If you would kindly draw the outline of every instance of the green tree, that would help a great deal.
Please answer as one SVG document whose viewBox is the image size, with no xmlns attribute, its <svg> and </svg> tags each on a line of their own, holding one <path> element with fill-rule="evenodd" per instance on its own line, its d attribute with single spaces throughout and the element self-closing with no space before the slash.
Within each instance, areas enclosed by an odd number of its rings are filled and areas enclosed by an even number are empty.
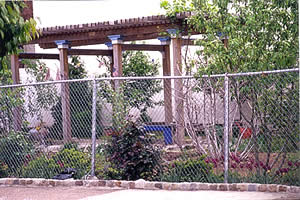
<svg viewBox="0 0 300 200">
<path fill-rule="evenodd" d="M 20 14 L 25 5 L 23 2 L 17 1 L 0 1 L 0 85 L 4 84 L 8 84 L 12 83 L 11 74 L 8 55 L 19 52 L 18 46 L 29 41 L 33 38 L 37 36 L 37 31 L 35 27 L 36 23 L 33 19 L 28 20 L 24 21 Z M 11 131 L 12 119 L 12 108 L 17 107 L 22 105 L 23 101 L 20 97 L 23 90 L 17 89 L 13 90 L 8 88 L 1 90 L 0 97 L 1 101 L 0 106 L 0 111 L 1 133 L 4 129 L 4 132 Z"/>
<path fill-rule="evenodd" d="M 7 78 L 2 78 L 9 76 L 8 61 L 6 56 L 11 54 L 18 53 L 18 49 L 19 45 L 23 44 L 30 41 L 33 38 L 37 36 L 36 23 L 32 18 L 25 21 L 20 15 L 22 10 L 25 6 L 24 2 L 18 1 L 0 1 L 0 73 L 1 81 L 7 80 Z"/>
<path fill-rule="evenodd" d="M 52 84 L 45 85 L 38 85 L 34 86 L 26 87 L 27 98 L 27 113 L 32 117 L 36 117 L 37 120 L 40 121 L 40 124 L 44 123 L 42 114 L 43 110 L 48 110 L 56 103 L 58 98 L 57 93 L 57 88 Z M 27 81 L 32 82 L 38 82 L 51 81 L 50 72 L 45 63 L 38 60 L 22 60 L 26 67 L 25 70 L 30 77 Z"/>
<path fill-rule="evenodd" d="M 194 14 L 184 22 L 188 25 L 191 30 L 203 33 L 203 38 L 196 43 L 201 47 L 196 53 L 202 58 L 189 63 L 194 63 L 197 67 L 198 75 L 207 74 L 212 74 L 272 70 L 298 67 L 298 60 L 299 50 L 298 43 L 299 41 L 298 0 L 288 0 L 284 1 L 276 0 L 267 0 L 237 1 L 229 0 L 219 1 L 215 0 L 211 1 L 207 0 L 173 0 L 172 2 L 162 1 L 161 6 L 166 9 L 167 13 L 171 18 L 175 17 L 177 12 L 190 11 Z M 289 137 L 281 134 L 292 135 L 299 135 L 299 116 L 293 112 L 296 108 L 296 113 L 299 113 L 299 107 L 294 104 L 298 104 L 299 95 L 298 90 L 299 76 L 295 74 L 282 74 L 284 75 L 242 77 L 238 77 L 231 80 L 232 97 L 237 103 L 242 117 L 250 126 L 253 131 L 253 138 L 256 162 L 260 162 L 258 155 L 258 134 L 268 138 L 268 156 L 264 164 L 265 168 L 264 175 L 269 168 L 275 164 L 271 164 L 269 159 L 273 144 L 271 138 L 276 134 L 280 134 L 283 139 L 283 143 L 286 143 Z M 251 106 L 251 116 L 247 118 L 241 109 L 244 102 L 248 102 Z M 216 91 L 223 87 L 222 84 L 223 80 L 210 81 Z M 275 132 L 270 126 L 277 127 Z M 281 152 L 287 149 L 282 147 Z M 286 112 L 288 115 L 281 115 Z"/>
<path fill-rule="evenodd" d="M 131 108 L 135 108 L 139 109 L 141 113 L 140 118 L 141 121 L 147 121 L 151 120 L 147 113 L 147 109 L 156 105 L 160 104 L 162 102 L 155 102 L 152 98 L 154 95 L 159 93 L 162 89 L 160 81 L 156 80 L 131 80 L 129 81 L 124 81 L 122 88 L 123 94 L 118 94 L 122 96 L 123 101 L 127 103 L 125 104 Z M 141 51 L 126 51 L 122 53 L 123 76 L 126 77 L 151 76 L 155 76 L 158 75 L 158 69 L 161 65 L 156 61 L 150 59 L 149 55 L 144 53 Z M 112 100 L 112 89 L 106 89 L 99 92 L 106 98 L 110 103 Z M 107 69 L 109 72 L 111 64 L 109 60 L 105 59 L 105 57 L 99 57 L 99 62 L 104 65 Z M 111 88 L 107 84 L 104 88 Z M 110 76 L 110 74 L 106 74 L 106 76 Z M 125 108 L 121 110 L 126 110 Z"/>
<path fill-rule="evenodd" d="M 295 67 L 297 65 L 298 49 L 298 0 L 289 0 L 285 1 L 273 0 L 234 1 L 230 0 L 221 1 L 195 0 L 173 0 L 172 3 L 166 1 L 162 1 L 161 6 L 166 9 L 169 16 L 174 17 L 176 13 L 184 11 L 190 11 L 195 14 L 185 21 L 193 31 L 204 32 L 203 39 L 197 41 L 197 45 L 205 47 L 196 53 L 205 58 L 196 62 L 199 72 L 209 74 L 216 73 L 270 70 Z M 222 39 L 229 38 L 227 49 L 224 45 Z"/>
</svg>

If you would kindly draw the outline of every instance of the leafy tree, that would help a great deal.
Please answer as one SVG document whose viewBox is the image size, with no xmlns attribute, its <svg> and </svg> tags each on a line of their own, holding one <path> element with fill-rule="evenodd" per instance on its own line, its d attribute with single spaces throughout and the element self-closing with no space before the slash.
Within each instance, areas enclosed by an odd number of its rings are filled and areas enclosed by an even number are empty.
<svg viewBox="0 0 300 200">
<path fill-rule="evenodd" d="M 277 0 L 271 0 L 265 1 L 261 0 L 245 1 L 234 1 L 230 0 L 220 1 L 196 0 L 173 0 L 172 3 L 166 1 L 162 1 L 161 6 L 166 9 L 169 16 L 173 17 L 176 13 L 184 11 L 191 11 L 195 14 L 186 21 L 192 30 L 200 32 L 204 32 L 203 38 L 196 43 L 204 48 L 196 53 L 200 55 L 205 59 L 198 60 L 197 64 L 199 72 L 209 74 L 216 73 L 269 70 L 287 68 L 296 66 L 298 53 L 298 1 L 294 0 L 281 1 Z M 229 38 L 227 48 L 223 43 L 224 38 Z"/>
<path fill-rule="evenodd" d="M 1 77 L 4 75 L 8 75 L 8 67 L 7 60 L 6 56 L 10 54 L 18 53 L 18 46 L 29 41 L 37 35 L 37 31 L 35 27 L 37 23 L 33 19 L 25 20 L 20 16 L 22 10 L 25 6 L 24 2 L 18 1 L 0 1 L 0 73 Z"/>
<path fill-rule="evenodd" d="M 246 1 L 242 0 L 238 1 L 227 0 L 223 1 L 195 0 L 174 0 L 170 2 L 164 0 L 161 4 L 171 18 L 175 17 L 177 12 L 190 11 L 194 14 L 185 21 L 191 30 L 203 33 L 203 38 L 196 43 L 202 48 L 196 52 L 200 58 L 192 62 L 197 67 L 198 75 L 207 74 L 213 74 L 271 70 L 291 68 L 298 66 L 298 61 L 299 49 L 298 45 L 299 37 L 299 32 L 298 0 L 292 0 L 283 1 L 277 0 L 260 0 Z M 285 75 L 269 76 L 236 77 L 231 82 L 232 98 L 237 102 L 239 110 L 243 120 L 247 122 L 253 131 L 253 138 L 256 161 L 259 164 L 258 150 L 258 134 L 262 135 L 268 138 L 272 138 L 274 134 L 299 135 L 299 116 L 293 112 L 296 108 L 296 113 L 299 113 L 299 107 L 294 105 L 299 97 L 298 89 L 299 76 L 295 74 L 283 74 Z M 266 173 L 271 164 L 269 159 L 271 150 L 272 140 L 268 139 L 268 157 L 264 164 Z M 242 104 L 248 102 L 251 106 L 251 116 L 246 118 L 246 113 L 242 112 Z M 221 79 L 211 83 L 216 91 L 223 87 Z M 270 125 L 276 128 L 275 134 Z M 286 140 L 290 137 L 284 136 Z M 281 151 L 286 150 L 286 146 Z M 281 115 L 284 113 L 288 115 Z"/>
<path fill-rule="evenodd" d="M 142 178 L 148 180 L 154 180 L 160 171 L 160 167 L 159 162 L 161 158 L 160 151 L 154 147 L 153 142 L 151 139 L 144 131 L 137 128 L 136 125 L 130 122 L 126 124 L 126 125 L 122 131 L 112 137 L 110 141 L 105 144 L 104 152 L 108 159 L 114 166 L 119 172 L 122 180 L 136 180 Z"/>
<path fill-rule="evenodd" d="M 29 41 L 33 38 L 37 36 L 37 32 L 35 26 L 36 24 L 34 20 L 32 19 L 24 21 L 20 14 L 25 5 L 22 1 L 0 1 L 0 85 L 4 84 L 8 84 L 12 83 L 11 76 L 9 61 L 10 61 L 7 55 L 15 53 L 18 53 L 18 46 Z M 0 105 L 1 115 L 0 113 L 1 128 L 0 126 L 1 131 L 7 132 L 11 131 L 12 119 L 12 107 L 17 107 L 22 105 L 23 101 L 20 97 L 21 90 L 18 89 L 14 90 L 10 89 L 6 89 L 1 91 L 0 96 L 1 101 Z"/>
<path fill-rule="evenodd" d="M 126 105 L 132 108 L 136 108 L 140 110 L 141 114 L 140 119 L 143 121 L 147 121 L 151 120 L 147 113 L 147 109 L 156 105 L 161 102 L 155 102 L 152 98 L 154 95 L 159 93 L 162 89 L 160 81 L 154 80 L 132 80 L 123 82 L 122 91 L 125 93 L 122 96 L 123 102 L 126 102 Z M 125 51 L 122 56 L 123 74 L 124 77 L 152 76 L 158 75 L 159 62 L 150 59 L 149 55 L 144 53 L 141 51 Z M 107 67 L 107 71 L 110 71 L 111 62 L 104 57 L 99 57 L 99 63 Z M 112 101 L 112 90 L 107 89 L 100 91 L 105 98 L 110 102 Z M 107 85 L 102 88 L 109 88 Z M 106 76 L 110 76 L 110 74 L 106 74 Z M 121 110 L 125 110 L 124 108 Z"/>
<path fill-rule="evenodd" d="M 57 88 L 52 84 L 49 84 L 45 85 L 38 85 L 34 86 L 26 87 L 27 103 L 27 113 L 32 117 L 36 117 L 39 122 L 40 120 L 40 124 L 44 123 L 43 120 L 43 115 L 42 117 L 43 110 L 48 110 L 56 103 L 58 98 L 57 93 Z M 25 69 L 27 73 L 30 77 L 27 81 L 32 82 L 38 82 L 51 81 L 49 67 L 48 69 L 45 63 L 38 60 L 22 60 L 26 67 Z M 30 97 L 32 98 L 27 98 Z"/>
</svg>

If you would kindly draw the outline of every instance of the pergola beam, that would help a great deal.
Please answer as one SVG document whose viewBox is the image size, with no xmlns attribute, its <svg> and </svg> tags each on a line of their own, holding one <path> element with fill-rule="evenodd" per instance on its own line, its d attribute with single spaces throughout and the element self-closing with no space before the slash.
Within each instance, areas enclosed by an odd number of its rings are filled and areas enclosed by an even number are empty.
<svg viewBox="0 0 300 200">
<path fill-rule="evenodd" d="M 70 47 L 83 46 L 91 45 L 104 44 L 108 42 L 110 42 L 110 40 L 106 38 L 99 38 L 93 39 L 89 38 L 88 40 L 86 39 L 76 39 L 70 40 Z M 124 42 L 128 41 L 132 41 L 147 40 L 155 38 L 160 37 L 160 33 L 156 33 L 146 34 L 141 33 L 139 34 L 128 36 L 124 36 L 123 39 Z M 55 48 L 56 48 L 56 44 L 55 43 L 50 41 L 51 42 L 43 42 L 39 43 L 39 46 L 44 49 Z"/>
<path fill-rule="evenodd" d="M 113 55 L 113 51 L 111 50 L 106 50 L 90 49 L 68 49 L 68 55 L 98 55 L 107 56 L 111 56 Z"/>
<path fill-rule="evenodd" d="M 194 39 L 181 39 L 181 45 L 183 46 L 187 46 L 188 45 L 189 46 L 193 46 L 197 44 L 195 44 L 196 40 Z"/>
<path fill-rule="evenodd" d="M 126 27 L 118 29 L 117 26 L 115 29 L 105 30 L 98 30 L 85 32 L 68 33 L 64 33 L 52 35 L 43 35 L 39 38 L 30 42 L 30 44 L 51 43 L 55 44 L 53 40 L 67 40 L 71 42 L 78 40 L 86 41 L 90 40 L 101 39 L 105 41 L 103 42 L 107 42 L 110 40 L 106 37 L 109 35 L 113 35 L 117 33 L 120 35 L 123 35 L 123 41 L 134 41 L 137 36 L 140 35 L 140 39 L 143 40 L 147 39 L 147 35 L 158 34 L 159 34 L 165 30 L 169 27 L 170 27 L 170 23 L 169 25 L 162 25 L 158 26 L 156 25 L 136 27 Z"/>
<path fill-rule="evenodd" d="M 164 45 L 155 45 L 139 44 L 123 44 L 122 46 L 122 50 L 129 50 L 146 51 L 164 51 Z"/>
<path fill-rule="evenodd" d="M 19 56 L 20 59 L 54 59 L 59 60 L 59 54 L 55 54 L 39 53 L 20 53 Z"/>
</svg>

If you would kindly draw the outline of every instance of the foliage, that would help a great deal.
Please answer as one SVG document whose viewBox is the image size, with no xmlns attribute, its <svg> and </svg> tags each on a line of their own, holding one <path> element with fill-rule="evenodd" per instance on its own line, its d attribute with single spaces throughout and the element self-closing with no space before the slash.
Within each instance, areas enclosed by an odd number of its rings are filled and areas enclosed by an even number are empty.
<svg viewBox="0 0 300 200">
<path fill-rule="evenodd" d="M 136 180 L 142 178 L 147 180 L 152 179 L 156 172 L 152 170 L 159 168 L 158 166 L 160 159 L 160 151 L 153 146 L 152 142 L 143 131 L 139 129 L 132 123 L 128 123 L 126 127 L 121 131 L 112 137 L 110 142 L 106 145 L 105 149 L 105 153 L 107 157 L 109 162 L 120 171 L 122 180 Z"/>
<path fill-rule="evenodd" d="M 22 177 L 39 178 L 51 178 L 56 175 L 62 171 L 66 168 L 74 168 L 77 172 L 74 178 L 80 179 L 89 172 L 90 168 L 90 158 L 88 154 L 73 148 L 74 144 L 69 144 L 64 146 L 58 153 L 50 155 L 43 155 L 36 157 L 38 158 L 30 159 L 28 162 L 24 164 L 22 172 Z"/>
<path fill-rule="evenodd" d="M 1 37 L 0 44 L 0 58 L 8 54 L 16 53 L 16 50 L 20 44 L 24 43 L 29 41 L 36 36 L 37 32 L 35 27 L 36 23 L 33 19 L 28 20 L 24 21 L 20 14 L 25 5 L 23 2 L 13 1 L 0 1 L 0 39 Z"/>
<path fill-rule="evenodd" d="M 51 85 L 46 84 L 48 85 L 41 85 L 33 86 L 27 89 L 27 95 L 33 98 L 27 98 L 27 113 L 32 117 L 36 117 L 39 122 L 43 123 L 42 115 L 42 111 L 44 110 L 48 110 L 57 102 L 58 98 L 57 93 L 57 89 L 55 85 Z M 38 60 L 23 60 L 22 62 L 26 65 L 26 69 L 25 67 L 26 73 L 30 75 L 31 79 L 32 80 L 28 79 L 29 82 L 38 82 L 51 81 L 49 71 L 49 69 L 47 68 L 45 63 Z"/>
<path fill-rule="evenodd" d="M 64 149 L 59 152 L 55 155 L 53 157 L 54 161 L 60 165 L 62 169 L 67 168 L 73 168 L 77 170 L 77 172 L 74 178 L 79 179 L 80 179 L 90 171 L 90 157 L 88 154 L 73 148 L 71 149 Z"/>
<path fill-rule="evenodd" d="M 9 88 L 3 88 L 5 89 L 1 89 L 0 98 L 0 135 L 2 136 L 6 135 L 11 131 L 13 130 L 13 115 L 14 109 L 18 108 L 20 113 L 21 113 L 22 122 L 25 122 L 24 118 L 25 112 L 25 110 L 21 107 L 24 103 L 24 99 L 20 97 L 22 97 L 24 93 L 24 89 L 22 88 L 13 88 L 15 89 Z M 22 124 L 25 125 L 27 124 Z"/>
<path fill-rule="evenodd" d="M 168 14 L 173 17 L 175 13 L 186 11 L 193 11 L 195 14 L 186 21 L 194 31 L 205 32 L 202 39 L 198 41 L 198 45 L 205 48 L 196 52 L 204 58 L 196 63 L 200 66 L 199 72 L 207 74 L 217 73 L 249 71 L 259 71 L 292 67 L 297 64 L 298 48 L 298 1 L 294 0 L 282 1 L 266 1 L 262 0 L 246 1 L 233 1 L 229 0 L 223 1 L 193 0 L 173 0 L 172 4 L 164 0 L 161 6 L 166 9 Z M 228 47 L 225 47 L 222 40 L 229 38 Z"/>
<path fill-rule="evenodd" d="M 56 175 L 56 174 L 60 172 L 61 169 L 59 164 L 55 162 L 55 160 L 51 158 L 48 158 L 44 155 L 32 160 L 25 166 L 24 167 L 22 171 L 22 177 L 27 178 L 45 178 L 49 179 Z"/>
<path fill-rule="evenodd" d="M 139 109 L 141 113 L 141 121 L 147 120 L 151 119 L 146 114 L 147 109 L 161 103 L 153 101 L 152 97 L 160 92 L 162 88 L 159 81 L 155 80 L 132 80 L 127 82 L 126 81 L 122 82 L 123 86 L 122 92 L 123 91 L 124 101 L 131 107 Z M 127 77 L 146 76 L 153 76 L 158 75 L 158 69 L 160 65 L 157 61 L 151 60 L 148 54 L 146 54 L 141 51 L 125 51 L 122 55 L 123 76 Z M 108 90 L 104 90 L 100 91 L 101 95 L 106 98 L 108 102 L 112 102 L 112 89 Z M 110 70 L 111 63 L 104 57 L 99 57 L 100 65 L 104 65 L 107 69 L 107 71 L 111 71 Z M 111 87 L 105 86 L 103 88 L 109 88 Z M 110 76 L 110 74 L 106 74 L 105 76 Z"/>
<path fill-rule="evenodd" d="M 68 142 L 64 144 L 62 150 L 62 151 L 66 149 L 73 149 L 78 150 L 79 149 L 78 144 L 79 143 L 73 142 Z"/>
<path fill-rule="evenodd" d="M 70 92 L 70 101 L 71 117 L 71 121 L 72 137 L 78 137 L 83 138 L 91 136 L 92 116 L 92 91 L 88 81 L 82 82 L 74 82 L 69 84 Z M 78 56 L 72 56 L 69 65 L 69 79 L 80 79 L 85 78 L 87 73 L 84 68 L 84 64 Z M 51 108 L 53 118 L 55 119 L 55 124 L 51 127 L 50 132 L 54 137 L 61 136 L 61 135 L 56 133 L 62 133 L 62 110 L 61 99 Z M 99 123 L 100 118 L 100 114 L 97 114 L 97 122 Z M 100 113 L 100 107 L 97 107 L 97 112 Z"/>
<path fill-rule="evenodd" d="M 11 70 L 9 70 L 10 66 L 9 61 L 10 63 L 10 59 L 6 56 L 1 58 L 0 59 L 0 85 L 3 85 L 12 84 L 11 74 Z M 1 69 L 2 66 L 2 71 Z"/>
<path fill-rule="evenodd" d="M 205 162 L 205 156 L 200 156 L 199 158 L 195 159 L 190 158 L 186 160 L 179 160 L 181 161 L 176 160 L 173 162 L 171 162 L 167 168 L 166 173 L 165 171 L 163 175 L 162 173 L 161 179 L 162 181 L 177 182 L 220 182 L 221 178 L 215 175 L 212 169 L 213 169 L 213 165 Z"/>
<path fill-rule="evenodd" d="M 97 152 L 96 156 L 95 173 L 98 179 L 111 180 L 118 180 L 122 179 L 121 175 L 121 170 L 116 167 L 110 162 L 108 160 L 103 153 Z"/>
<path fill-rule="evenodd" d="M 176 13 L 184 11 L 192 11 L 193 15 L 184 22 L 188 24 L 190 30 L 201 32 L 203 37 L 196 43 L 201 48 L 197 51 L 198 59 L 193 62 L 197 67 L 198 75 L 243 72 L 273 70 L 298 67 L 299 43 L 298 1 L 294 0 L 282 1 L 275 0 L 271 1 L 260 0 L 248 1 L 234 1 L 230 0 L 222 1 L 196 0 L 174 0 L 171 2 L 163 1 L 161 6 L 166 9 L 169 16 L 174 17 Z M 269 166 L 270 154 L 274 149 L 275 140 L 281 137 L 285 143 L 289 144 L 293 149 L 297 149 L 297 143 L 299 139 L 299 105 L 299 77 L 297 73 L 285 73 L 281 75 L 267 75 L 247 77 L 233 77 L 230 82 L 232 99 L 236 103 L 242 119 L 253 130 L 251 144 L 255 153 L 256 164 L 260 162 L 258 154 L 260 148 L 258 138 L 262 134 L 266 139 L 266 149 L 268 157 L 263 165 Z M 280 152 L 288 152 L 287 145 L 281 145 Z M 218 90 L 220 85 L 213 83 L 212 88 Z M 241 109 L 244 104 L 249 104 L 250 109 Z M 261 177 L 258 169 L 257 176 Z"/>
<path fill-rule="evenodd" d="M 20 172 L 20 168 L 27 159 L 27 157 L 31 155 L 33 152 L 33 145 L 26 135 L 26 133 L 18 132 L 10 132 L 7 136 L 0 138 L 0 160 L 5 163 L 8 167 L 8 170 L 9 174 L 17 174 Z"/>
<path fill-rule="evenodd" d="M 35 27 L 37 23 L 32 19 L 24 21 L 20 14 L 25 5 L 24 2 L 18 1 L 0 1 L 0 84 L 6 84 L 11 83 L 9 61 L 8 55 L 12 54 L 17 53 L 19 45 L 28 42 L 33 38 L 39 35 Z"/>
<path fill-rule="evenodd" d="M 297 167 L 295 166 L 291 168 L 282 168 L 279 170 L 270 170 L 263 174 L 263 176 L 259 174 L 254 171 L 249 171 L 245 172 L 246 174 L 247 175 L 243 175 L 235 170 L 229 171 L 229 175 L 228 180 L 232 183 L 237 183 L 244 182 L 248 183 L 250 182 L 254 183 L 269 184 L 275 184 L 294 185 L 299 186 L 300 184 L 300 179 L 299 175 L 300 171 L 300 163 L 298 164 L 299 166 Z"/>
<path fill-rule="evenodd" d="M 69 64 L 69 78 L 72 79 L 81 79 L 86 78 L 87 74 L 86 70 L 85 69 L 85 65 L 82 60 L 81 60 L 79 56 L 71 56 L 71 60 Z"/>
<path fill-rule="evenodd" d="M 8 176 L 8 167 L 4 162 L 0 161 L 0 178 L 4 178 Z"/>
</svg>

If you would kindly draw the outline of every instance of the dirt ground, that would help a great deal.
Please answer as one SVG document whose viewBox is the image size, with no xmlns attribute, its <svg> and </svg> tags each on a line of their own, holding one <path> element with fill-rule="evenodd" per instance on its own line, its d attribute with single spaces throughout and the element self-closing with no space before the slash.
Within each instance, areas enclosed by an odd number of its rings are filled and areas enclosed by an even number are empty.
<svg viewBox="0 0 300 200">
<path fill-rule="evenodd" d="M 1 186 L 0 189 L 0 200 L 77 200 L 89 197 L 97 196 L 118 191 L 119 190 L 113 189 L 101 189 L 78 187 L 57 187 L 53 188 L 47 187 L 29 187 L 15 186 L 11 187 Z"/>
</svg>

